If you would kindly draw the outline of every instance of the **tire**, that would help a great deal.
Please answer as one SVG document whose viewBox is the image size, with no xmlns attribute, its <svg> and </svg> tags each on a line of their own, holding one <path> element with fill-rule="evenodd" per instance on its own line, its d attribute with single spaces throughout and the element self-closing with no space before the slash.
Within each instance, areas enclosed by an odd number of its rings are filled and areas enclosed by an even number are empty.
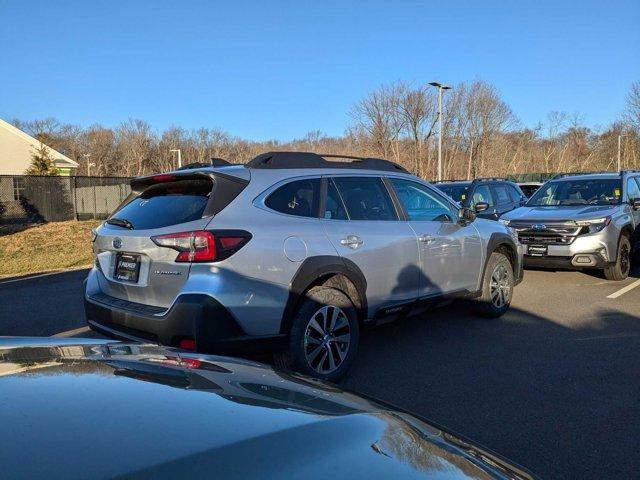
<svg viewBox="0 0 640 480">
<path fill-rule="evenodd" d="M 627 278 L 629 274 L 631 266 L 631 243 L 629 237 L 623 234 L 620 237 L 618 244 L 616 261 L 615 264 L 604 269 L 604 275 L 607 280 L 619 281 Z"/>
<path fill-rule="evenodd" d="M 482 289 L 481 296 L 476 299 L 474 303 L 474 310 L 477 315 L 488 318 L 497 318 L 504 314 L 509 308 L 513 293 L 515 282 L 512 265 L 507 256 L 499 252 L 493 252 L 486 263 L 482 283 Z"/>
<path fill-rule="evenodd" d="M 337 382 L 345 375 L 352 365 L 357 354 L 359 339 L 359 325 L 355 309 L 349 297 L 340 290 L 327 287 L 315 287 L 308 291 L 294 317 L 289 335 L 288 351 L 277 359 L 276 364 L 322 380 Z M 333 318 L 333 329 L 330 325 Z"/>
</svg>

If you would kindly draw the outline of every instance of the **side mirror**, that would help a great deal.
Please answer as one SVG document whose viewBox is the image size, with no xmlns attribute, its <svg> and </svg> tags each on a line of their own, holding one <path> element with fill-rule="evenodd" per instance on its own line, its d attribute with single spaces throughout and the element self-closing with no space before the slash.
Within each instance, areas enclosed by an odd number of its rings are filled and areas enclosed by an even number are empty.
<svg viewBox="0 0 640 480">
<path fill-rule="evenodd" d="M 462 225 L 466 225 L 472 222 L 476 219 L 476 213 L 471 209 L 464 207 L 459 210 L 458 217 L 458 223 Z"/>
<path fill-rule="evenodd" d="M 527 203 L 528 199 L 527 197 L 522 197 L 520 200 L 520 206 L 524 206 Z"/>
<path fill-rule="evenodd" d="M 479 213 L 485 211 L 489 208 L 489 204 L 485 202 L 479 202 L 475 204 L 475 213 Z"/>
<path fill-rule="evenodd" d="M 633 198 L 630 203 L 631 203 L 632 208 L 635 210 L 640 210 L 640 198 Z"/>
</svg>

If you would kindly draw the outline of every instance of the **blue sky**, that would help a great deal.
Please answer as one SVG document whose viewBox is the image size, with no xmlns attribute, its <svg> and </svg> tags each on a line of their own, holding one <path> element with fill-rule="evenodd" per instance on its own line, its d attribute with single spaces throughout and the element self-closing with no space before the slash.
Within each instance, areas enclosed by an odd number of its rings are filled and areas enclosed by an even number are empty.
<svg viewBox="0 0 640 480">
<path fill-rule="evenodd" d="M 64 122 L 113 126 L 130 117 L 145 119 L 158 129 L 172 125 L 217 127 L 246 138 L 287 140 L 317 129 L 334 136 L 342 133 L 349 122 L 348 111 L 355 101 L 381 84 L 401 79 L 417 83 L 437 79 L 451 83 L 482 79 L 495 85 L 525 126 L 533 126 L 553 110 L 582 113 L 588 126 L 605 125 L 618 117 L 623 108 L 625 95 L 632 81 L 640 79 L 640 1 L 422 1 L 253 1 L 63 1 L 0 0 L 0 118 L 32 119 L 53 116 Z"/>
</svg>

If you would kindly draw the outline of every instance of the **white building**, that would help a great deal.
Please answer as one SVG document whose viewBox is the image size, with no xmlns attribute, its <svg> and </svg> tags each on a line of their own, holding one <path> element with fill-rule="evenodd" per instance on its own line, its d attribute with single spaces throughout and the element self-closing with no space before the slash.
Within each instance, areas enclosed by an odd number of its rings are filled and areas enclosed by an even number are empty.
<svg viewBox="0 0 640 480">
<path fill-rule="evenodd" d="M 40 141 L 1 119 L 0 119 L 0 175 L 22 175 L 29 167 L 32 161 L 32 156 L 40 145 Z M 74 174 L 78 166 L 77 162 L 49 147 L 46 147 L 61 175 L 66 176 Z"/>
</svg>

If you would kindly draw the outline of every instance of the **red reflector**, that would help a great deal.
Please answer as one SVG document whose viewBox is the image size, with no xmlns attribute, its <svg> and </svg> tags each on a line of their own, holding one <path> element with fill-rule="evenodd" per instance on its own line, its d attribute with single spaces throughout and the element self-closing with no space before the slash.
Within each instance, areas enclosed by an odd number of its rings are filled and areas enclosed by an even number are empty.
<svg viewBox="0 0 640 480">
<path fill-rule="evenodd" d="M 182 339 L 179 344 L 179 348 L 187 350 L 191 350 L 195 351 L 196 349 L 196 343 L 194 339 Z"/>
<path fill-rule="evenodd" d="M 246 239 L 243 237 L 219 237 L 219 241 L 224 250 L 234 248 L 244 241 Z"/>
<path fill-rule="evenodd" d="M 161 175 L 156 175 L 152 177 L 153 180 L 157 182 L 162 182 L 171 181 L 177 178 L 173 175 L 167 174 L 159 174 Z"/>
<path fill-rule="evenodd" d="M 199 369 L 201 365 L 201 361 L 197 359 L 186 358 L 182 358 L 181 360 L 181 364 L 184 368 Z"/>
</svg>

